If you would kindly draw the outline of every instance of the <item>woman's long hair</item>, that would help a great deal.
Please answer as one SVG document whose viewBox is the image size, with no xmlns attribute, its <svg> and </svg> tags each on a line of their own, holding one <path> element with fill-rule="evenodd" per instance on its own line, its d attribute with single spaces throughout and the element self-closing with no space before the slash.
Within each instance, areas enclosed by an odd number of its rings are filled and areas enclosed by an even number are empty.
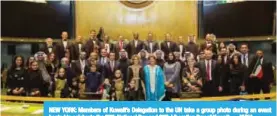
<svg viewBox="0 0 277 116">
<path fill-rule="evenodd" d="M 20 66 L 22 69 L 24 66 L 24 57 L 20 55 L 16 55 L 13 59 L 12 62 L 12 66 L 11 64 L 10 70 L 14 70 L 16 67 L 16 59 L 20 57 L 22 60 L 22 64 Z"/>
<path fill-rule="evenodd" d="M 166 60 L 168 64 L 171 64 L 176 62 L 176 58 L 173 52 L 169 52 L 167 60 Z M 170 53 L 173 57 L 173 59 L 170 59 L 169 57 Z"/>
<path fill-rule="evenodd" d="M 234 54 L 231 58 L 230 64 L 234 67 L 231 68 L 235 69 L 239 69 L 240 67 L 241 65 L 242 67 L 241 62 L 241 55 L 239 54 Z M 234 59 L 236 56 L 238 59 L 238 64 L 235 64 Z"/>
</svg>

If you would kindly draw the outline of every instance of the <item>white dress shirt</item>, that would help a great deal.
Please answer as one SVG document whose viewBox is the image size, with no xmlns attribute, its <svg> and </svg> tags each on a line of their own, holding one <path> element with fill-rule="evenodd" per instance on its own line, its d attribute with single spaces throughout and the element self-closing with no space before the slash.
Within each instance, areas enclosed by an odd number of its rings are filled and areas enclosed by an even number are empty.
<svg viewBox="0 0 277 116">
<path fill-rule="evenodd" d="M 170 48 L 170 42 L 167 42 L 168 47 Z"/>
<path fill-rule="evenodd" d="M 150 49 L 151 54 L 153 51 L 153 43 L 151 42 L 149 43 Z"/>
<path fill-rule="evenodd" d="M 108 43 L 104 43 L 106 44 L 104 45 L 107 52 L 108 53 L 110 53 L 110 45 Z"/>
<path fill-rule="evenodd" d="M 82 44 L 78 44 L 79 50 L 80 53 L 82 50 Z"/>
<path fill-rule="evenodd" d="M 248 53 L 246 54 L 242 54 L 241 60 L 242 64 L 244 64 L 248 67 L 249 66 Z M 244 63 L 244 59 L 245 57 L 245 61 Z"/>
<path fill-rule="evenodd" d="M 63 45 L 66 50 L 66 48 L 68 43 L 66 42 L 68 41 L 63 41 Z"/>
<path fill-rule="evenodd" d="M 85 60 L 80 60 L 80 65 L 82 73 L 83 74 L 84 74 L 85 64 L 86 66 Z"/>
<path fill-rule="evenodd" d="M 179 47 L 181 55 L 183 52 L 183 45 L 180 44 Z"/>
<path fill-rule="evenodd" d="M 135 40 L 135 47 L 137 47 L 138 42 L 139 41 Z"/>
<path fill-rule="evenodd" d="M 53 48 L 52 47 L 48 47 L 48 52 L 51 53 Z"/>
</svg>

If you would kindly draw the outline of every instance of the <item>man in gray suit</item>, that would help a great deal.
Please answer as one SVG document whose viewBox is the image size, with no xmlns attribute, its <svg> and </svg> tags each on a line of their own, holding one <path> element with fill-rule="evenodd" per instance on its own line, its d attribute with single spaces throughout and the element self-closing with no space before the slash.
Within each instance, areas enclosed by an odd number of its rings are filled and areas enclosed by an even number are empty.
<svg viewBox="0 0 277 116">
<path fill-rule="evenodd" d="M 151 54 L 155 52 L 155 51 L 159 49 L 159 46 L 157 42 L 153 41 L 153 35 L 150 31 L 148 34 L 147 42 L 146 40 L 144 44 L 144 49 L 149 53 Z"/>
</svg>

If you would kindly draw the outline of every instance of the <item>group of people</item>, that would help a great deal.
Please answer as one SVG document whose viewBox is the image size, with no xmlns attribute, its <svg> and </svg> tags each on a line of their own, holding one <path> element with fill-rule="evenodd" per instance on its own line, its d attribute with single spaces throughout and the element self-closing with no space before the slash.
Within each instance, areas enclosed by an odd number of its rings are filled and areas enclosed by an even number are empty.
<svg viewBox="0 0 277 116">
<path fill-rule="evenodd" d="M 153 38 L 153 34 L 149 33 L 146 41 L 140 41 L 138 32 L 133 34 L 134 39 L 126 43 L 123 36 L 118 36 L 118 41 L 115 43 L 110 42 L 109 36 L 104 34 L 97 36 L 96 31 L 92 30 L 87 41 L 83 43 L 83 39 L 80 35 L 72 42 L 68 42 L 68 33 L 64 31 L 61 35 L 62 40 L 54 45 L 52 38 L 47 38 L 44 46 L 35 55 L 28 58 L 24 64 L 24 57 L 19 55 L 15 56 L 10 67 L 7 72 L 6 86 L 8 95 L 27 96 L 42 96 L 66 98 L 68 97 L 75 98 L 83 98 L 92 93 L 102 94 L 102 99 L 108 99 L 112 101 L 120 101 L 127 100 L 134 101 L 149 100 L 147 101 L 169 100 L 180 97 L 180 93 L 196 93 L 202 96 L 219 96 L 224 95 L 259 94 L 261 90 L 265 93 L 269 93 L 274 81 L 273 76 L 272 63 L 265 59 L 262 50 L 258 50 L 253 57 L 248 53 L 249 49 L 247 44 L 241 44 L 238 49 L 232 44 L 227 46 L 221 41 L 218 46 L 215 40 L 215 35 L 207 33 L 206 42 L 199 46 L 195 41 L 195 36 L 189 36 L 187 46 L 183 42 L 184 38 L 179 35 L 177 43 L 173 42 L 171 34 L 165 34 L 165 40 L 159 44 Z"/>
</svg>

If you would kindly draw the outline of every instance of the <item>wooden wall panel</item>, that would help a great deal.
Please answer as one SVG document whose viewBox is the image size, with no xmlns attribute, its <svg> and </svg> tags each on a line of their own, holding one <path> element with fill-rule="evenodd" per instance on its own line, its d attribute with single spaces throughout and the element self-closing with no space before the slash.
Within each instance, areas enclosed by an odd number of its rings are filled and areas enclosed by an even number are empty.
<svg viewBox="0 0 277 116">
<path fill-rule="evenodd" d="M 140 32 L 140 39 L 144 40 L 146 37 L 148 32 L 151 31 L 155 34 L 155 39 L 160 40 L 164 40 L 164 33 L 170 32 L 175 38 L 180 35 L 186 36 L 190 34 L 197 34 L 197 1 L 156 1 L 146 8 L 139 11 L 135 11 L 128 8 L 118 1 L 76 1 L 76 35 L 81 35 L 87 38 L 91 29 L 95 29 L 98 31 L 99 27 L 104 27 L 106 33 L 110 35 L 113 40 L 116 40 L 119 34 L 123 35 L 127 39 L 132 39 L 132 32 Z"/>
</svg>

